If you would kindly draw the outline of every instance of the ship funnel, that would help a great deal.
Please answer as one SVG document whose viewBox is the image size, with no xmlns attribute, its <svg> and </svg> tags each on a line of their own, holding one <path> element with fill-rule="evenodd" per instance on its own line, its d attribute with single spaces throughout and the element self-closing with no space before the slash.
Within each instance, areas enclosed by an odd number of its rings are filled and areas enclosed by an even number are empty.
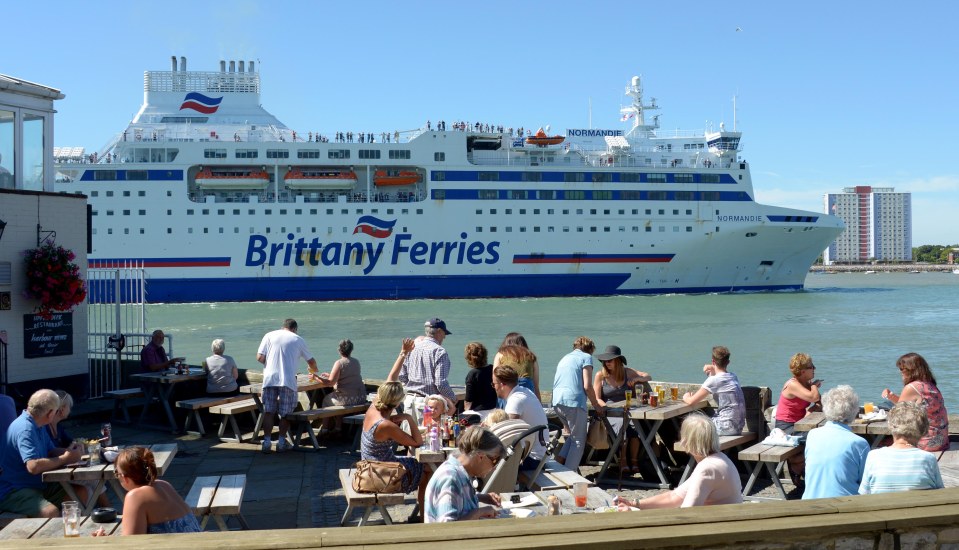
<svg viewBox="0 0 959 550">
<path fill-rule="evenodd" d="M 229 61 L 229 72 L 231 73 L 235 72 L 235 67 L 236 63 L 234 60 L 230 60 L 232 61 Z"/>
<path fill-rule="evenodd" d="M 177 70 L 177 60 L 176 56 L 171 56 L 172 70 L 174 72 L 178 71 Z"/>
<path fill-rule="evenodd" d="M 226 61 L 224 60 L 220 60 L 220 72 L 226 72 Z"/>
<path fill-rule="evenodd" d="M 241 59 L 238 63 L 238 72 L 243 73 L 245 72 L 245 62 L 242 60 Z"/>
<path fill-rule="evenodd" d="M 254 72 L 254 61 L 252 60 L 251 59 L 248 63 L 249 68 L 249 72 L 252 73 Z"/>
<path fill-rule="evenodd" d="M 180 61 L 180 70 L 185 72 L 187 69 L 187 59 L 185 56 L 181 56 Z"/>
</svg>

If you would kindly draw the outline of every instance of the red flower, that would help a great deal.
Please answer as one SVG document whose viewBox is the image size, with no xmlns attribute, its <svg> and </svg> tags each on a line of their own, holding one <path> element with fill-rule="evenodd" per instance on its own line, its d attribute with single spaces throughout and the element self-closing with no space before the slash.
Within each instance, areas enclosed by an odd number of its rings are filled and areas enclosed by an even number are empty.
<svg viewBox="0 0 959 550">
<path fill-rule="evenodd" d="M 75 306 L 83 302 L 86 297 L 86 289 L 78 266 L 72 262 L 76 257 L 73 252 L 52 244 L 44 244 L 36 249 L 24 252 L 27 261 L 26 272 L 28 280 L 27 289 L 24 293 L 27 297 L 37 299 L 41 302 L 36 311 L 44 318 L 49 319 L 55 311 L 69 311 Z"/>
</svg>

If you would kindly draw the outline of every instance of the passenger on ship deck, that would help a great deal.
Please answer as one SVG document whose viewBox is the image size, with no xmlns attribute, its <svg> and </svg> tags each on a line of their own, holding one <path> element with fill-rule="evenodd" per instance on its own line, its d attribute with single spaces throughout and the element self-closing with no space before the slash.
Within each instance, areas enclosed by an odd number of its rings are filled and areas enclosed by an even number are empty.
<svg viewBox="0 0 959 550">
<path fill-rule="evenodd" d="M 537 358 L 530 348 L 524 337 L 519 332 L 510 332 L 505 337 L 492 363 L 494 368 L 506 360 L 516 369 L 520 377 L 519 384 L 533 391 L 537 398 L 542 400 L 539 379 L 539 367 Z"/>
<path fill-rule="evenodd" d="M 937 454 L 924 451 L 917 447 L 917 443 L 928 431 L 928 420 L 924 406 L 920 403 L 909 401 L 901 401 L 890 410 L 887 421 L 894 441 L 891 446 L 871 450 L 866 459 L 862 481 L 859 487 L 859 494 L 872 494 L 914 490 L 944 488 L 937 459 Z"/>
<path fill-rule="evenodd" d="M 825 393 L 822 398 L 823 410 L 827 423 L 810 431 L 806 439 L 805 448 L 805 487 L 802 498 L 806 500 L 811 499 L 853 495 L 857 494 L 862 479 L 866 458 L 870 450 L 869 443 L 863 438 L 852 432 L 848 425 L 855 419 L 859 411 L 859 398 L 851 386 L 841 385 Z"/>
<path fill-rule="evenodd" d="M 224 354 L 226 342 L 222 339 L 214 339 L 211 344 L 211 350 L 213 354 L 203 361 L 202 366 L 207 375 L 206 394 L 212 397 L 222 397 L 239 395 L 239 387 L 237 381 L 239 374 L 238 366 L 232 357 Z"/>
<path fill-rule="evenodd" d="M 687 451 L 698 461 L 695 469 L 687 480 L 673 490 L 642 499 L 633 500 L 620 496 L 615 497 L 614 503 L 624 510 L 632 507 L 640 509 L 671 508 L 742 503 L 742 487 L 738 471 L 730 459 L 720 450 L 719 436 L 712 421 L 701 413 L 692 413 L 685 418 L 680 429 L 681 439 Z"/>
<path fill-rule="evenodd" d="M 353 406 L 367 403 L 367 392 L 362 376 L 360 362 L 351 356 L 354 346 L 351 340 L 343 339 L 338 344 L 339 359 L 334 362 L 329 373 L 320 373 L 319 378 L 325 387 L 331 387 L 335 389 L 323 398 L 322 407 L 337 406 Z M 324 430 L 335 436 L 339 435 L 342 431 L 342 416 L 324 419 Z"/>
<path fill-rule="evenodd" d="M 492 374 L 493 366 L 488 363 L 488 354 L 484 344 L 477 342 L 470 342 L 465 348 L 464 353 L 467 364 L 471 367 L 465 378 L 465 389 L 464 410 L 487 411 L 497 408 L 497 396 L 492 386 Z"/>
<path fill-rule="evenodd" d="M 591 403 L 594 411 L 602 416 L 606 408 L 598 402 L 593 390 L 592 353 L 595 348 L 593 341 L 586 336 L 578 336 L 573 343 L 573 350 L 560 359 L 555 371 L 552 396 L 552 404 L 567 435 L 563 446 L 557 454 L 556 460 L 574 470 L 578 468 L 585 448 L 588 423 L 587 400 Z"/>
<path fill-rule="evenodd" d="M 398 379 L 406 388 L 407 397 L 404 403 L 405 411 L 412 415 L 415 420 L 419 420 L 427 397 L 432 394 L 440 394 L 456 403 L 456 397 L 448 381 L 451 364 L 446 350 L 442 346 L 443 341 L 450 334 L 444 321 L 438 318 L 432 318 L 424 323 L 424 336 L 416 342 L 414 347 L 403 363 L 398 374 Z"/>
<path fill-rule="evenodd" d="M 745 401 L 741 386 L 737 376 L 727 370 L 730 358 L 729 349 L 724 346 L 714 346 L 712 350 L 712 362 L 703 366 L 703 370 L 707 377 L 701 388 L 695 392 L 687 392 L 683 397 L 683 401 L 688 404 L 695 403 L 705 399 L 707 395 L 712 394 L 718 405 L 713 421 L 716 425 L 720 436 L 735 435 L 741 434 L 745 424 Z"/>
<path fill-rule="evenodd" d="M 595 357 L 602 363 L 602 369 L 598 370 L 593 381 L 592 388 L 596 395 L 596 401 L 605 408 L 609 401 L 615 402 L 624 401 L 626 397 L 626 392 L 631 392 L 638 383 L 640 386 L 652 379 L 648 373 L 635 370 L 627 367 L 627 360 L 618 346 L 611 345 L 606 347 L 605 352 Z M 640 442 L 639 437 L 632 424 L 628 423 L 626 427 L 627 445 L 626 464 L 621 465 L 622 472 L 629 474 L 639 471 Z M 623 417 L 608 418 L 611 427 L 618 432 L 623 426 Z"/>
<path fill-rule="evenodd" d="M 163 346 L 165 335 L 162 330 L 158 329 L 152 333 L 151 341 L 143 347 L 140 354 L 141 362 L 141 372 L 154 372 L 164 370 L 172 366 L 176 362 L 185 360 L 183 357 L 169 358 Z"/>
<path fill-rule="evenodd" d="M 782 389 L 780 397 L 775 410 L 775 427 L 780 429 L 787 434 L 794 434 L 794 424 L 805 417 L 810 410 L 816 409 L 821 398 L 819 389 L 823 381 L 814 378 L 816 368 L 810 356 L 804 353 L 797 353 L 790 360 L 789 368 L 794 377 L 786 381 Z M 804 458 L 800 453 L 788 459 L 788 466 L 792 481 L 798 487 L 802 487 L 802 479 L 804 468 Z"/>
<path fill-rule="evenodd" d="M 900 371 L 904 387 L 900 395 L 893 393 L 887 388 L 883 390 L 882 397 L 894 403 L 902 401 L 912 401 L 924 403 L 929 424 L 928 431 L 918 442 L 918 447 L 926 451 L 944 451 L 950 448 L 948 425 L 948 414 L 944 404 L 944 400 L 929 366 L 925 359 L 917 353 L 908 353 L 901 356 L 897 361 L 897 366 Z"/>
<path fill-rule="evenodd" d="M 497 510 L 491 506 L 480 506 L 481 503 L 500 506 L 500 495 L 495 493 L 477 495 L 472 483 L 472 478 L 481 478 L 491 473 L 499 461 L 506 458 L 506 451 L 504 445 L 490 430 L 478 425 L 467 428 L 460 436 L 457 442 L 457 450 L 443 463 L 437 469 L 426 488 L 424 515 L 425 523 L 432 523 L 489 518 L 496 518 Z"/>
</svg>

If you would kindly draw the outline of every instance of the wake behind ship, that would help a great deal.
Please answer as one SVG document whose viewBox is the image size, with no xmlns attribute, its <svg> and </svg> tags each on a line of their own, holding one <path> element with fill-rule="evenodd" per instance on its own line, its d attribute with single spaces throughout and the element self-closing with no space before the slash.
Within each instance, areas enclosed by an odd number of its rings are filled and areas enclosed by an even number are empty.
<svg viewBox="0 0 959 550">
<path fill-rule="evenodd" d="M 836 216 L 756 204 L 748 164 L 739 157 L 741 131 L 660 132 L 658 116 L 647 122 L 646 112 L 659 108 L 654 101 L 645 105 L 639 76 L 625 89 L 631 103 L 619 113 L 628 128 L 570 129 L 560 134 L 465 121 L 435 123 L 411 132 L 302 132 L 287 127 L 260 106 L 260 78 L 253 62 L 220 62 L 220 71 L 186 71 L 186 58 L 172 59 L 172 70 L 144 72 L 144 103 L 131 123 L 104 148 L 89 155 L 80 148 L 57 148 L 57 190 L 87 194 L 93 209 L 93 247 L 89 266 L 143 265 L 149 302 L 451 298 L 727 292 L 801 289 L 810 265 L 844 227 Z"/>
</svg>

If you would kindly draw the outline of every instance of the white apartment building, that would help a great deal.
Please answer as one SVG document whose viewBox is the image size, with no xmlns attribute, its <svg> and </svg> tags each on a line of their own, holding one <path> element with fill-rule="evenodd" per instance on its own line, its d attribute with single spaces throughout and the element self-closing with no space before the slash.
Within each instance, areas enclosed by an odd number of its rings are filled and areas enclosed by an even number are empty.
<svg viewBox="0 0 959 550">
<path fill-rule="evenodd" d="M 866 186 L 843 188 L 843 193 L 824 195 L 824 211 L 843 218 L 847 229 L 824 251 L 825 264 L 866 262 L 870 260 L 887 261 L 912 261 L 912 221 L 910 193 L 896 193 L 894 189 Z"/>
</svg>

